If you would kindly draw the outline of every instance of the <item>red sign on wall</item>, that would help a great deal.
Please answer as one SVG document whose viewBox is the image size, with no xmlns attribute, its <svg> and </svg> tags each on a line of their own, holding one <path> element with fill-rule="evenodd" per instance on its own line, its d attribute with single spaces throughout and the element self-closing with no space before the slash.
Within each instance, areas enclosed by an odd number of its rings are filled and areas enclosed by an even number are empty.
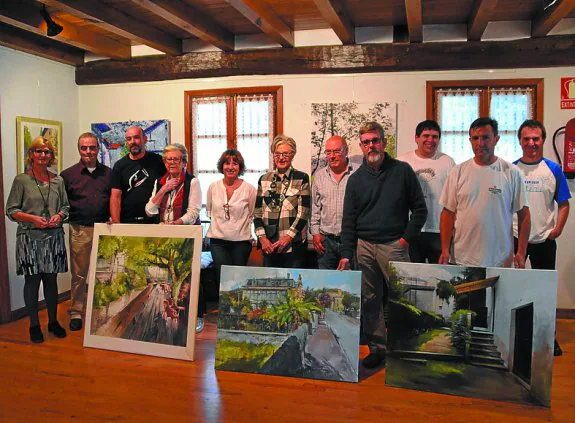
<svg viewBox="0 0 575 423">
<path fill-rule="evenodd" d="M 566 78 L 561 78 L 561 109 L 575 109 L 575 77 L 568 77 Z"/>
</svg>

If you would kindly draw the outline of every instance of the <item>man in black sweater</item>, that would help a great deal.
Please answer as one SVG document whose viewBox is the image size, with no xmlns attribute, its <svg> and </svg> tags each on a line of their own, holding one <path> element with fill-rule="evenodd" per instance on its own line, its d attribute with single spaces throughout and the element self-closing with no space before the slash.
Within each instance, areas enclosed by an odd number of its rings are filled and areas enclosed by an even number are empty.
<svg viewBox="0 0 575 423">
<path fill-rule="evenodd" d="M 418 236 L 427 216 L 427 211 L 423 194 L 416 176 L 409 164 L 391 158 L 385 151 L 387 142 L 382 126 L 375 122 L 369 122 L 360 127 L 360 147 L 364 155 L 363 164 L 349 179 L 345 196 L 342 226 L 342 258 L 337 269 L 342 270 L 350 269 L 350 262 L 357 248 L 357 264 L 362 273 L 362 304 L 363 330 L 369 343 L 370 353 L 363 361 L 364 368 L 372 368 L 384 363 L 387 339 L 384 316 L 384 305 L 387 300 L 388 267 L 389 261 L 410 261 L 408 253 L 409 243 Z"/>
</svg>

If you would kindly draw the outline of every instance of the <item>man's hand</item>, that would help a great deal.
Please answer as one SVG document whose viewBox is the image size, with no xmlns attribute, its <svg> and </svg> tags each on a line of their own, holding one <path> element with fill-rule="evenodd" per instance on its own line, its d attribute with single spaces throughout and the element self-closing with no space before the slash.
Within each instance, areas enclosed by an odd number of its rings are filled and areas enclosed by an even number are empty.
<svg viewBox="0 0 575 423">
<path fill-rule="evenodd" d="M 409 244 L 404 238 L 400 238 L 399 241 L 400 245 L 404 248 L 406 249 L 409 248 Z"/>
<path fill-rule="evenodd" d="M 516 254 L 514 257 L 514 267 L 518 269 L 524 269 L 525 267 L 525 258 L 524 256 L 520 254 Z"/>
<path fill-rule="evenodd" d="M 445 265 L 449 264 L 449 253 L 443 253 L 443 251 L 438 260 L 438 264 L 442 264 Z"/>
<path fill-rule="evenodd" d="M 320 255 L 326 254 L 325 253 L 325 248 L 322 243 L 324 239 L 324 236 L 320 234 L 315 234 L 317 235 L 313 235 L 312 239 L 313 241 L 313 245 L 316 252 Z"/>
<path fill-rule="evenodd" d="M 284 249 L 288 248 L 288 247 L 292 241 L 292 237 L 289 236 L 289 235 L 285 235 L 273 244 L 274 249 L 276 249 L 278 253 L 280 253 L 284 251 Z"/>
<path fill-rule="evenodd" d="M 556 227 L 553 229 L 552 229 L 547 238 L 549 240 L 554 240 L 558 238 L 561 235 L 562 231 Z"/>
<path fill-rule="evenodd" d="M 340 261 L 336 270 L 351 270 L 351 267 L 349 259 L 345 258 L 342 258 Z"/>
<path fill-rule="evenodd" d="M 259 240 L 261 244 L 263 252 L 267 254 L 271 254 L 273 253 L 275 249 L 274 244 L 270 243 L 272 242 L 265 236 L 263 236 L 259 238 Z"/>
</svg>

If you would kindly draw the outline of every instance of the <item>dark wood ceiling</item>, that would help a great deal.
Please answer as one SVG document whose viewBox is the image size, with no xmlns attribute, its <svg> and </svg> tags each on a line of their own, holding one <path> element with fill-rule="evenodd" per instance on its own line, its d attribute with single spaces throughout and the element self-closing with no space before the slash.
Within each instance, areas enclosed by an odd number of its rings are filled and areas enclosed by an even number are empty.
<svg viewBox="0 0 575 423">
<path fill-rule="evenodd" d="M 72 64 L 83 63 L 84 54 L 88 52 L 102 57 L 123 60 L 132 58 L 129 46 L 144 44 L 172 56 L 182 54 L 182 39 L 199 39 L 226 52 L 235 51 L 234 37 L 263 33 L 272 41 L 286 48 L 294 48 L 294 31 L 332 28 L 345 46 L 355 43 L 355 28 L 393 26 L 397 38 L 393 41 L 416 43 L 423 41 L 423 25 L 452 24 L 467 24 L 469 41 L 479 41 L 488 23 L 496 21 L 531 21 L 533 37 L 546 36 L 561 19 L 575 17 L 575 0 L 464 0 L 0 0 L 0 44 Z M 40 12 L 44 8 L 65 30 L 59 35 L 49 38 L 45 35 L 45 25 Z"/>
</svg>

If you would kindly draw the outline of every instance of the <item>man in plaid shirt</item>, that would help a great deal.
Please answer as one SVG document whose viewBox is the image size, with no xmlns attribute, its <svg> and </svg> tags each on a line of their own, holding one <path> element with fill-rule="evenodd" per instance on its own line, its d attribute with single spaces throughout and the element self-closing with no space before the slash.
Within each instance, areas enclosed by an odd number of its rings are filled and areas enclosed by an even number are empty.
<svg viewBox="0 0 575 423">
<path fill-rule="evenodd" d="M 278 135 L 274 140 L 271 147 L 271 151 L 273 155 L 275 171 L 264 174 L 259 180 L 254 215 L 254 225 L 259 244 L 263 252 L 264 266 L 291 268 L 302 267 L 305 258 L 307 227 L 311 206 L 309 176 L 305 173 L 292 168 L 292 161 L 296 151 L 296 145 L 294 139 L 283 135 Z"/>
</svg>

